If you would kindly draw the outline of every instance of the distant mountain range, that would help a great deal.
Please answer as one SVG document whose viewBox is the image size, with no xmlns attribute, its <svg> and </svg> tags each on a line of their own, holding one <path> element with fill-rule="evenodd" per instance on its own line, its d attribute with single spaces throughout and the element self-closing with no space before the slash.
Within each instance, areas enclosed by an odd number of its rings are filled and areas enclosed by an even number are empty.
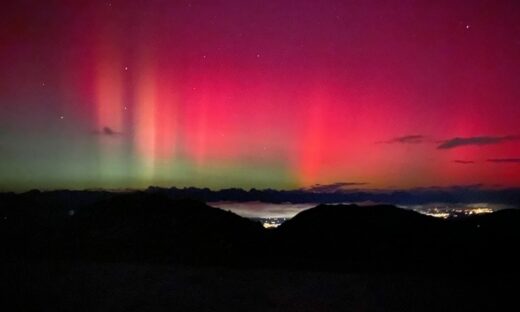
<svg viewBox="0 0 520 312">
<path fill-rule="evenodd" d="M 104 261 L 173 262 L 207 265 L 301 267 L 331 270 L 392 270 L 499 269 L 517 264 L 520 259 L 515 249 L 520 243 L 520 210 L 504 210 L 486 215 L 474 216 L 457 220 L 441 220 L 387 205 L 366 206 L 348 205 L 323 205 L 304 211 L 274 230 L 266 230 L 259 223 L 191 199 L 172 199 L 161 191 L 151 190 L 145 192 L 114 193 L 104 192 L 32 192 L 21 194 L 1 194 L 0 199 L 0 241 L 3 261 L 15 261 L 47 258 L 59 260 Z"/>
<path fill-rule="evenodd" d="M 292 190 L 256 189 L 245 190 L 238 188 L 233 188 L 218 190 L 191 187 L 185 188 L 170 187 L 172 188 L 150 187 L 144 191 L 147 193 L 162 194 L 172 199 L 192 199 L 207 202 L 227 201 L 240 202 L 257 201 L 269 203 L 358 203 L 362 202 L 383 203 L 390 203 L 396 205 L 421 205 L 433 203 L 463 204 L 472 203 L 479 203 L 500 204 L 512 208 L 520 208 L 520 187 L 489 187 L 480 184 L 443 187 L 429 187 L 398 190 L 362 189 L 338 189 L 337 183 L 329 186 L 321 185 L 310 188 Z M 59 191 L 42 192 L 46 200 L 68 202 L 72 205 L 83 205 L 99 198 L 109 196 L 114 193 L 124 193 L 135 192 L 135 190 L 108 191 L 104 190 L 89 190 L 79 191 L 57 190 Z M 0 198 L 13 196 L 13 193 L 0 193 Z M 22 194 L 33 194 L 41 192 L 34 190 Z M 75 201 L 69 201 L 71 197 Z"/>
<path fill-rule="evenodd" d="M 520 207 L 520 188 L 510 187 L 496 187 L 488 188 L 480 184 L 460 186 L 416 188 L 400 190 L 354 189 L 337 189 L 334 183 L 329 191 L 326 185 L 309 189 L 285 190 L 277 190 L 269 189 L 259 190 L 255 189 L 245 190 L 238 188 L 225 189 L 216 191 L 205 188 L 169 188 L 149 187 L 147 192 L 164 194 L 173 199 L 180 198 L 191 198 L 205 202 L 226 201 L 244 202 L 249 201 L 258 201 L 272 203 L 346 203 L 372 202 L 377 203 L 390 203 L 396 205 L 417 205 L 433 203 L 481 203 L 504 204 L 515 208 Z"/>
</svg>

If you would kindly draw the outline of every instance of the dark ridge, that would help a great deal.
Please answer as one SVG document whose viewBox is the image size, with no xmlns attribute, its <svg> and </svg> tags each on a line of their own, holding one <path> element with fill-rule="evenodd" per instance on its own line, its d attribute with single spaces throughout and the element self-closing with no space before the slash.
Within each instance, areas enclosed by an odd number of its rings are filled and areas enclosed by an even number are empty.
<svg viewBox="0 0 520 312">
<path fill-rule="evenodd" d="M 35 193 L 20 195 L 19 201 L 14 201 L 1 210 L 4 219 L 1 226 L 2 242 L 6 250 L 6 255 L 34 258 L 48 257 L 82 259 L 148 261 L 184 261 L 196 263 L 213 262 L 218 263 L 226 259 L 239 259 L 250 253 L 251 245 L 260 240 L 263 229 L 260 224 L 194 200 L 171 200 L 162 195 L 139 192 L 125 194 L 104 196 L 92 204 L 78 205 L 79 209 L 74 209 L 56 201 L 55 194 Z"/>
<path fill-rule="evenodd" d="M 382 270 L 393 269 L 405 269 L 412 260 L 414 267 L 425 267 L 431 258 L 421 259 L 431 256 L 429 251 L 434 247 L 438 247 L 442 243 L 434 236 L 437 231 L 443 231 L 445 225 L 443 221 L 408 210 L 401 209 L 390 205 L 365 206 L 349 205 L 320 205 L 314 208 L 301 212 L 292 219 L 282 224 L 278 230 L 282 253 L 296 258 L 304 264 L 334 267 L 339 269 L 350 268 L 361 270 L 372 268 L 377 268 Z"/>
<path fill-rule="evenodd" d="M 278 228 L 279 252 L 289 259 L 295 259 L 304 266 L 326 267 L 342 270 L 375 270 L 466 270 L 498 269 L 502 267 L 514 267 L 520 258 L 513 247 L 520 242 L 520 233 L 517 228 L 520 223 L 520 210 L 513 209 L 503 210 L 489 214 L 472 216 L 459 219 L 443 220 L 387 205 L 363 207 L 355 205 L 320 205 L 316 207 L 302 212 L 283 224 Z"/>
<path fill-rule="evenodd" d="M 117 253 L 127 254 L 138 259 L 144 255 L 174 260 L 202 262 L 209 261 L 221 262 L 225 258 L 239 258 L 251 252 L 249 244 L 258 243 L 263 228 L 260 224 L 241 217 L 233 213 L 208 206 L 201 202 L 187 199 L 171 200 L 161 195 L 138 192 L 131 194 L 116 196 L 91 207 L 79 216 L 87 227 L 85 240 L 88 246 L 95 246 L 94 250 L 101 248 L 109 252 L 114 252 L 113 246 L 117 246 Z"/>
<path fill-rule="evenodd" d="M 5 193 L 0 195 L 0 243 L 3 251 L 0 259 L 10 261 L 41 259 L 88 261 L 169 262 L 192 264 L 294 268 L 341 271 L 385 271 L 498 270 L 515 267 L 520 259 L 515 250 L 520 243 L 520 210 L 504 210 L 490 214 L 457 219 L 443 220 L 387 205 L 366 206 L 348 205 L 321 205 L 304 211 L 274 230 L 266 230 L 258 223 L 192 199 L 173 199 L 159 192 L 137 192 L 116 194 L 105 192 L 32 192 L 17 195 Z"/>
</svg>

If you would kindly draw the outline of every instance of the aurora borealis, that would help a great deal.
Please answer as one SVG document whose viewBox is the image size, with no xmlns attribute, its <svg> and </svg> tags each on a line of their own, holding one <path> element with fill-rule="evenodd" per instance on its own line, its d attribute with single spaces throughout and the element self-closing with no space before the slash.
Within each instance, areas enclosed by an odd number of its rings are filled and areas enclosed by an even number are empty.
<svg viewBox="0 0 520 312">
<path fill-rule="evenodd" d="M 68 188 L 144 188 L 150 185 L 292 189 L 318 184 L 359 183 L 374 188 L 399 188 L 477 184 L 520 187 L 520 4 L 516 1 L 237 1 L 44 1 L 26 0 L 1 5 L 0 54 L 0 190 L 14 190 Z"/>
</svg>

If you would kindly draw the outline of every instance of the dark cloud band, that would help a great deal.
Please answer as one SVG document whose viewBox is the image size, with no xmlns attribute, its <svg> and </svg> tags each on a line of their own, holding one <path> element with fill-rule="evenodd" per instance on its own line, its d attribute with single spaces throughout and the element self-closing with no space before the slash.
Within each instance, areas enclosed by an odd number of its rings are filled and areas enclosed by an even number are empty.
<svg viewBox="0 0 520 312">
<path fill-rule="evenodd" d="M 487 162 L 498 163 L 519 163 L 520 165 L 520 158 L 500 158 L 498 159 L 487 159 Z"/>
<path fill-rule="evenodd" d="M 475 164 L 475 161 L 465 160 L 455 160 L 452 162 L 459 164 Z"/>
<path fill-rule="evenodd" d="M 367 185 L 369 183 L 359 182 L 337 182 L 337 183 L 321 185 L 322 184 L 317 184 L 307 188 L 303 188 L 302 190 L 310 192 L 325 193 L 330 193 L 340 191 L 342 191 L 348 188 Z"/>
<path fill-rule="evenodd" d="M 449 149 L 456 148 L 464 146 L 474 146 L 491 145 L 500 144 L 511 141 L 518 140 L 520 139 L 520 136 L 478 136 L 476 137 L 457 137 L 443 141 L 437 148 L 440 149 Z"/>
<path fill-rule="evenodd" d="M 421 135 L 408 135 L 406 136 L 396 137 L 386 141 L 377 142 L 377 143 L 394 144 L 417 144 L 425 142 L 426 138 L 425 136 Z"/>
</svg>

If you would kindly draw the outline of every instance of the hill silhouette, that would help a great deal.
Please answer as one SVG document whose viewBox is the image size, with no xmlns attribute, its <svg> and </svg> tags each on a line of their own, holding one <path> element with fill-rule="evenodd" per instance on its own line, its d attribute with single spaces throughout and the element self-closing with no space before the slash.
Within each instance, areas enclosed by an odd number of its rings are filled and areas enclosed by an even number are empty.
<svg viewBox="0 0 520 312">
<path fill-rule="evenodd" d="M 504 210 L 491 214 L 446 220 L 438 219 L 388 205 L 363 206 L 351 205 L 321 205 L 300 213 L 274 230 L 266 230 L 259 223 L 192 199 L 172 199 L 164 194 L 153 192 L 112 193 L 108 192 L 43 192 L 34 191 L 22 194 L 0 194 L 0 240 L 3 251 L 1 258 L 5 260 L 24 259 L 46 259 L 96 261 L 167 262 L 210 265 L 251 266 L 294 268 L 308 268 L 345 271 L 384 270 L 496 270 L 515 266 L 519 259 L 514 248 L 520 244 L 520 234 L 517 227 L 520 222 L 520 210 Z"/>
<path fill-rule="evenodd" d="M 502 268 L 514 268 L 520 259 L 514 247 L 520 243 L 520 234 L 517 229 L 520 219 L 520 210 L 508 209 L 489 214 L 445 220 L 423 215 L 416 212 L 402 209 L 387 205 L 366 206 L 348 205 L 322 205 L 302 212 L 280 226 L 278 237 L 280 244 L 279 251 L 290 258 L 297 259 L 306 266 L 312 266 L 354 270 L 426 270 L 430 271 L 453 270 L 498 270 Z"/>
<path fill-rule="evenodd" d="M 431 237 L 434 233 L 442 231 L 442 221 L 412 211 L 400 209 L 393 206 L 383 205 L 363 207 L 355 205 L 320 205 L 314 208 L 302 212 L 280 226 L 278 230 L 281 247 L 281 251 L 304 262 L 330 267 L 330 266 L 362 269 L 372 267 L 383 269 L 406 263 L 410 257 L 418 256 L 424 258 L 431 256 L 427 253 L 437 241 Z M 421 265 L 415 261 L 414 266 Z"/>
<path fill-rule="evenodd" d="M 106 254 L 114 252 L 118 255 L 128 255 L 134 258 L 166 257 L 178 260 L 186 260 L 198 262 L 214 261 L 219 262 L 223 257 L 227 259 L 244 256 L 250 253 L 249 246 L 260 239 L 262 230 L 261 225 L 227 211 L 210 207 L 201 202 L 190 200 L 171 200 L 161 195 L 142 193 L 134 193 L 113 197 L 81 212 L 78 216 L 81 222 L 86 228 L 83 234 L 85 244 L 97 252 L 101 248 Z"/>
<path fill-rule="evenodd" d="M 57 200 L 57 194 L 49 194 L 34 192 L 23 194 L 18 198 L 11 196 L 0 210 L 4 219 L 1 225 L 2 241 L 6 255 L 13 257 L 28 257 L 32 258 L 51 257 L 58 258 L 147 261 L 164 261 L 217 262 L 222 258 L 230 259 L 242 257 L 247 254 L 251 244 L 259 240 L 263 229 L 260 224 L 223 210 L 210 207 L 201 202 L 190 200 L 171 200 L 162 195 L 139 192 L 124 194 L 98 195 L 99 200 L 93 203 L 75 204 L 76 210 Z"/>
</svg>

